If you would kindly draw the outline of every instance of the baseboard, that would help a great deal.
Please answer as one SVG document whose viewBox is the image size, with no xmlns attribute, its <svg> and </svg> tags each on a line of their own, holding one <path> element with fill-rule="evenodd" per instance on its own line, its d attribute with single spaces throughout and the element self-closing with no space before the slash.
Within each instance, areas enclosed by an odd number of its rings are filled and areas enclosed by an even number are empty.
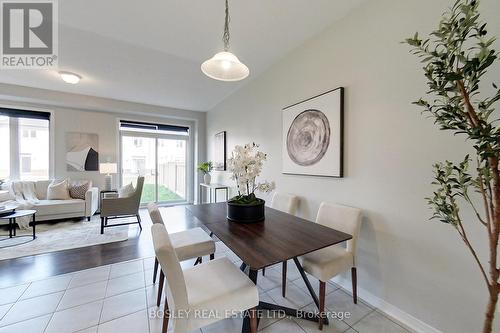
<svg viewBox="0 0 500 333">
<path fill-rule="evenodd" d="M 366 290 L 358 287 L 358 296 L 364 301 L 390 317 L 393 318 L 408 330 L 419 333 L 442 333 L 441 331 L 429 325 L 417 318 L 409 314 L 395 306 L 374 295 Z M 331 280 L 350 292 L 351 290 L 351 281 L 341 277 L 337 277 Z"/>
</svg>

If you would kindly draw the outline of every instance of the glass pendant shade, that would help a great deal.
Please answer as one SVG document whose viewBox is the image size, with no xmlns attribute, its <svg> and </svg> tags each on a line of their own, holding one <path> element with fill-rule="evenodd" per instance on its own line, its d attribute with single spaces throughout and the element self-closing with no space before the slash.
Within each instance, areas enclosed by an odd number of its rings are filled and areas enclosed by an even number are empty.
<svg viewBox="0 0 500 333">
<path fill-rule="evenodd" d="M 213 57 L 206 61 L 201 65 L 201 69 L 204 74 L 213 79 L 224 81 L 238 81 L 246 78 L 249 74 L 249 69 L 245 64 L 241 63 L 239 59 L 233 54 L 229 52 L 225 51 L 215 54 Z"/>
</svg>

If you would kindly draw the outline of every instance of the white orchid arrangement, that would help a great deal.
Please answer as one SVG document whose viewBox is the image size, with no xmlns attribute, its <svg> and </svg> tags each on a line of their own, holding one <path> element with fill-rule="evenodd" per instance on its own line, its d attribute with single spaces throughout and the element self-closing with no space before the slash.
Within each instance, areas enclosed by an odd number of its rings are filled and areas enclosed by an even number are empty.
<svg viewBox="0 0 500 333">
<path fill-rule="evenodd" d="M 236 181 L 238 192 L 238 196 L 232 199 L 231 202 L 245 204 L 251 204 L 263 201 L 255 196 L 255 191 L 266 193 L 272 192 L 275 188 L 275 183 L 266 181 L 257 183 L 256 179 L 261 173 L 263 164 L 267 159 L 267 155 L 257 149 L 260 146 L 254 143 L 250 143 L 243 146 L 236 145 L 228 161 L 228 166 L 229 170 L 232 174 L 232 179 Z"/>
</svg>

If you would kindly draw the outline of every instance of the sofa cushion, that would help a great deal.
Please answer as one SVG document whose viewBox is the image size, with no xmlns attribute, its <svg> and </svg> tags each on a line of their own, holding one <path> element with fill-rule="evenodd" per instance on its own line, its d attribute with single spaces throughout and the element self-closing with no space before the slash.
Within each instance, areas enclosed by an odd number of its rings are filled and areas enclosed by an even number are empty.
<svg viewBox="0 0 500 333">
<path fill-rule="evenodd" d="M 39 200 L 43 200 L 47 199 L 47 194 L 48 186 L 53 182 L 50 180 L 44 180 L 40 181 L 36 181 L 35 184 L 35 189 L 37 197 Z"/>
<path fill-rule="evenodd" d="M 50 200 L 64 200 L 71 199 L 70 194 L 69 196 L 68 180 L 65 180 L 59 183 L 53 183 L 49 185 L 47 192 L 47 199 Z"/>
<path fill-rule="evenodd" d="M 90 183 L 88 182 L 86 182 L 79 185 L 74 185 L 70 186 L 69 191 L 71 198 L 76 199 L 80 199 L 85 200 L 85 196 L 90 187 Z"/>
<path fill-rule="evenodd" d="M 48 215 L 55 215 L 73 213 L 77 212 L 81 212 L 83 217 L 85 214 L 85 201 L 78 199 L 71 199 L 67 200 L 41 200 L 33 206 L 36 211 L 37 211 L 37 215 L 45 216 Z"/>
</svg>

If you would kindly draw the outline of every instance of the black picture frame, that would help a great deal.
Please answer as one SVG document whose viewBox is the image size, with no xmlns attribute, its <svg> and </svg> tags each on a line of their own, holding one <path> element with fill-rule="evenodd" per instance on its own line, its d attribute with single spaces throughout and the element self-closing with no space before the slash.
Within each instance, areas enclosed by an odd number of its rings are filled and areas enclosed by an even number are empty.
<svg viewBox="0 0 500 333">
<path fill-rule="evenodd" d="M 222 131 L 214 135 L 214 152 L 213 169 L 217 171 L 227 171 L 227 155 L 226 148 L 227 142 L 226 135 L 226 131 Z"/>
</svg>

